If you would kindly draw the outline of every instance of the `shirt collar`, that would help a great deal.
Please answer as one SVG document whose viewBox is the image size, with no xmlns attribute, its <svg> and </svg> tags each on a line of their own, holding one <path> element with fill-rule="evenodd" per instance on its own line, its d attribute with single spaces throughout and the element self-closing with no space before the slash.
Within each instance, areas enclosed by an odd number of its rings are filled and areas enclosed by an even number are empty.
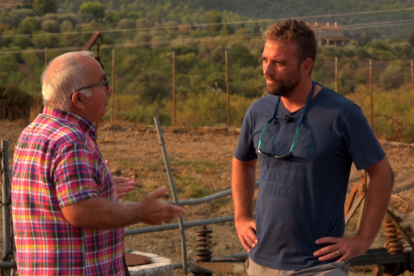
<svg viewBox="0 0 414 276">
<path fill-rule="evenodd" d="M 48 106 L 44 106 L 43 110 L 43 114 L 50 116 L 56 117 L 60 119 L 65 120 L 77 125 L 82 130 L 86 133 L 90 134 L 91 137 L 95 140 L 96 140 L 96 128 L 94 124 L 88 120 L 80 116 L 73 113 L 55 108 Z"/>
</svg>

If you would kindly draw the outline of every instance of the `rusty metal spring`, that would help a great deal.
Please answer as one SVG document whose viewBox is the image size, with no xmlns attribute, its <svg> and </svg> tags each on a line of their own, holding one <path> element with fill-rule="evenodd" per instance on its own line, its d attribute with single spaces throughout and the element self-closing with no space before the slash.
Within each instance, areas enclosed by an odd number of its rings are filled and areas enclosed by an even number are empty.
<svg viewBox="0 0 414 276">
<path fill-rule="evenodd" d="M 211 261 L 212 255 L 211 257 L 212 251 L 211 252 L 212 244 L 212 240 L 211 242 L 212 236 L 212 230 L 208 230 L 206 226 L 202 224 L 202 230 L 196 231 L 196 243 L 197 249 L 196 251 L 197 261 L 203 261 L 207 262 Z"/>
<path fill-rule="evenodd" d="M 402 238 L 402 236 L 400 232 L 397 228 L 396 226 L 390 219 L 386 218 L 384 222 L 385 226 L 385 236 L 387 241 L 386 242 L 386 247 L 389 254 L 396 254 L 403 253 L 404 248 Z M 399 224 L 402 220 L 398 217 L 396 217 Z"/>
</svg>

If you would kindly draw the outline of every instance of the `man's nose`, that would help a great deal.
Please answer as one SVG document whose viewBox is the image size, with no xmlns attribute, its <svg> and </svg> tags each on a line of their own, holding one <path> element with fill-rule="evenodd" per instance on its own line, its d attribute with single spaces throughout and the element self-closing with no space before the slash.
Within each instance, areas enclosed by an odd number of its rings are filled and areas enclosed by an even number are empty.
<svg viewBox="0 0 414 276">
<path fill-rule="evenodd" d="M 109 83 L 107 93 L 108 95 L 112 93 L 113 93 L 113 86 L 110 84 Z"/>
<path fill-rule="evenodd" d="M 270 63 L 266 63 L 268 64 L 264 64 L 263 67 L 263 71 L 264 75 L 268 75 L 273 76 L 274 74 L 274 70 Z"/>
</svg>

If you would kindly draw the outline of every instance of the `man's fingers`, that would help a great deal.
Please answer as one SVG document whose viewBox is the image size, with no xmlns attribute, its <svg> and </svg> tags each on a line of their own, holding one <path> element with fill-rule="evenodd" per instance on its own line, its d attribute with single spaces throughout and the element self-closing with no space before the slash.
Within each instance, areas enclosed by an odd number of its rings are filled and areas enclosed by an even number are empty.
<svg viewBox="0 0 414 276">
<path fill-rule="evenodd" d="M 256 221 L 254 220 L 252 221 L 251 221 L 250 225 L 254 230 L 255 232 L 257 228 L 256 227 Z"/>
<path fill-rule="evenodd" d="M 246 243 L 245 239 L 241 236 L 240 238 L 239 236 L 239 239 L 242 245 L 247 252 L 248 252 L 252 251 L 250 250 L 250 246 Z"/>
<path fill-rule="evenodd" d="M 134 181 L 130 178 L 126 177 L 113 177 L 114 181 L 118 183 L 132 182 Z"/>
<path fill-rule="evenodd" d="M 336 243 L 338 242 L 338 238 L 332 237 L 324 237 L 319 239 L 318 239 L 314 242 L 317 244 L 331 244 Z"/>
<path fill-rule="evenodd" d="M 167 190 L 168 189 L 164 186 L 160 188 L 159 188 L 152 192 L 148 193 L 148 195 L 146 195 L 154 199 L 157 199 L 161 197 L 166 194 Z"/>
</svg>

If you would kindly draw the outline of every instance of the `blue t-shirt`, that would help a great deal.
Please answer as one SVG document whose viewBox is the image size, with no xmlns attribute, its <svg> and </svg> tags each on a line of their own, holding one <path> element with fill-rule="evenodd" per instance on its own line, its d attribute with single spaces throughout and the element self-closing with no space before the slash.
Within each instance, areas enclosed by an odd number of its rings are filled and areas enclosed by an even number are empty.
<svg viewBox="0 0 414 276">
<path fill-rule="evenodd" d="M 325 236 L 342 237 L 344 232 L 344 204 L 352 161 L 359 170 L 369 167 L 384 158 L 385 154 L 377 140 L 360 108 L 351 101 L 327 88 L 323 87 L 310 103 L 309 109 L 300 128 L 297 144 L 293 152 L 293 157 L 287 160 L 275 159 L 258 153 L 257 149 L 262 129 L 272 115 L 277 96 L 269 95 L 258 100 L 251 105 L 245 116 L 237 148 L 234 154 L 235 158 L 241 161 L 249 161 L 259 158 L 259 177 L 260 187 L 255 209 L 256 215 L 258 245 L 250 252 L 250 257 L 257 263 L 266 267 L 285 270 L 299 270 L 323 264 L 312 254 L 317 250 L 327 245 L 316 245 L 315 240 Z M 275 119 L 269 124 L 263 138 L 262 151 L 276 155 L 285 155 L 289 153 L 303 108 L 290 114 L 281 100 Z M 286 113 L 290 119 L 286 122 Z"/>
</svg>

